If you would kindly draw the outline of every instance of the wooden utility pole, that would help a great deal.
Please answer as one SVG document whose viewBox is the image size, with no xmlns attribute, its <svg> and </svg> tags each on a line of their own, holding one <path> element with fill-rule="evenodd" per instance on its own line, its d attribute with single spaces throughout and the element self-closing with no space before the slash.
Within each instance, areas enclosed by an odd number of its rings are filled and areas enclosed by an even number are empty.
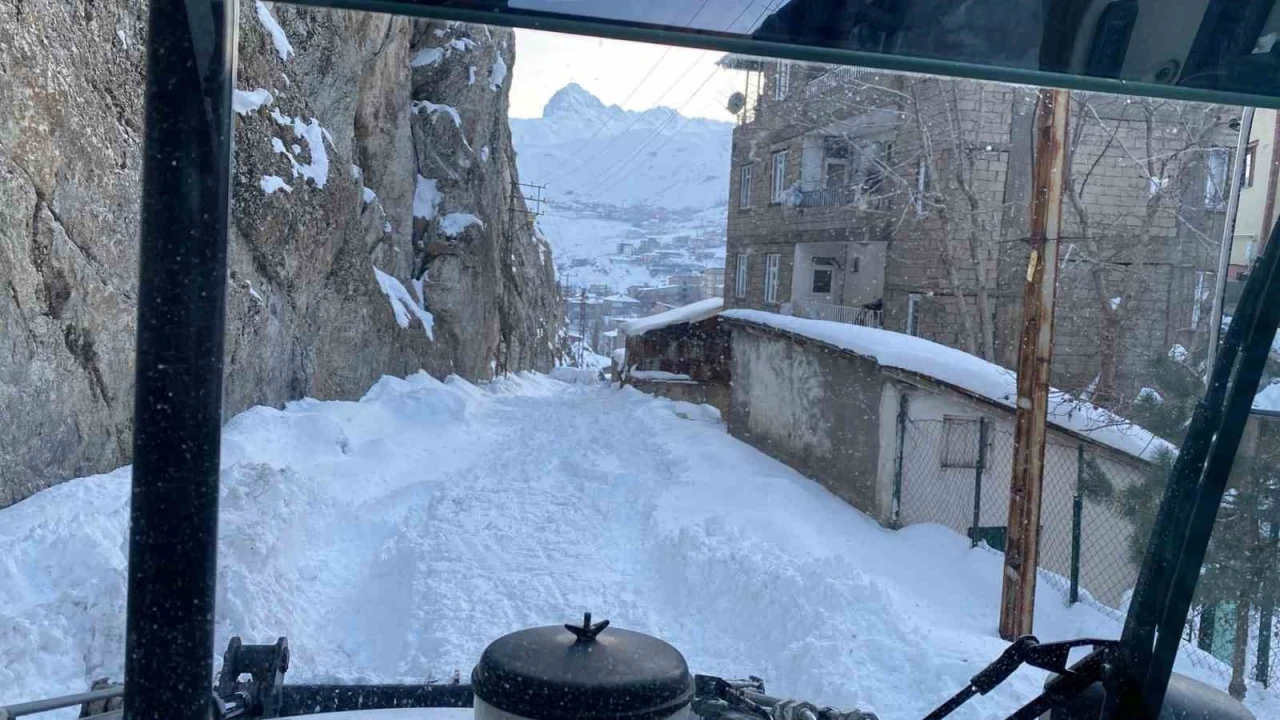
<svg viewBox="0 0 1280 720">
<path fill-rule="evenodd" d="M 1070 96 L 1068 91 L 1040 89 L 1036 108 L 1030 216 L 1030 253 L 1023 298 L 1023 322 L 1018 354 L 1016 419 L 999 633 L 1007 641 L 1032 632 L 1037 569 L 1050 363 L 1052 352 L 1055 299 Z"/>
</svg>

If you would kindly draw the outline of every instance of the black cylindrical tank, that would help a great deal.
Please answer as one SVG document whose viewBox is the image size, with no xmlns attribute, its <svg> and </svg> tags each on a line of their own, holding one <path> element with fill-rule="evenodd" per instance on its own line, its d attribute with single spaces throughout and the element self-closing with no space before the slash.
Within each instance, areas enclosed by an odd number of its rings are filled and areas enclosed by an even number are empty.
<svg viewBox="0 0 1280 720">
<path fill-rule="evenodd" d="M 608 627 L 608 621 L 592 624 L 588 613 L 582 626 L 569 625 L 540 627 L 518 631 L 499 638 L 486 648 L 472 674 L 475 702 L 475 720 L 685 720 L 695 687 L 685 659 L 674 647 L 656 638 L 641 633 Z"/>
</svg>

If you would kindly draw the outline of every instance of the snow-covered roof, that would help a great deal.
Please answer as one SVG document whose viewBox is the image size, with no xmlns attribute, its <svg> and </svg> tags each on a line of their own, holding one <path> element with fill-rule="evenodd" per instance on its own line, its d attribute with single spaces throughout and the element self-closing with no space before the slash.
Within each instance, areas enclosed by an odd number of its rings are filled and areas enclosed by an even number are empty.
<svg viewBox="0 0 1280 720">
<path fill-rule="evenodd" d="M 835 322 L 805 319 L 752 310 L 733 309 L 722 314 L 726 318 L 768 327 L 819 341 L 874 360 L 882 366 L 897 368 L 930 378 L 1010 409 L 1015 407 L 1017 373 L 970 354 L 924 339 L 900 333 Z M 1048 421 L 1051 425 L 1141 459 L 1154 460 L 1158 451 L 1164 449 L 1176 452 L 1175 447 L 1143 428 L 1122 417 L 1063 392 L 1050 388 Z"/>
<path fill-rule="evenodd" d="M 759 70 L 763 68 L 765 61 L 758 57 L 736 53 L 728 53 L 721 57 L 716 64 L 723 68 L 737 70 Z"/>
<path fill-rule="evenodd" d="M 615 303 L 639 303 L 640 301 L 634 298 L 624 295 L 616 294 L 605 297 L 604 300 Z"/>
<path fill-rule="evenodd" d="M 678 324 L 689 323 L 701 321 L 719 314 L 723 307 L 723 298 L 715 297 L 672 309 L 658 314 L 626 322 L 619 326 L 619 330 L 624 334 L 631 337 L 637 337 L 650 331 Z"/>
</svg>

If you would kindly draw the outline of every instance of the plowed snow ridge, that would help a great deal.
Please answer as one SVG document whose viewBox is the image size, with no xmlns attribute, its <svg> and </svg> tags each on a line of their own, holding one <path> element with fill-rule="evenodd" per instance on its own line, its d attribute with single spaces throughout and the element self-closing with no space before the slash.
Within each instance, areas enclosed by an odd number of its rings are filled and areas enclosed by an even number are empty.
<svg viewBox="0 0 1280 720">
<path fill-rule="evenodd" d="M 483 387 L 419 374 L 406 379 L 384 378 L 359 402 L 298 401 L 281 410 L 257 407 L 232 419 L 224 433 L 217 640 L 219 651 L 233 633 L 257 643 L 288 635 L 293 655 L 288 681 L 413 681 L 467 674 L 488 641 L 510 630 L 571 620 L 585 610 L 671 641 L 698 672 L 763 676 L 772 693 L 874 711 L 886 720 L 921 717 L 1005 648 L 996 635 L 1000 557 L 937 525 L 888 531 L 802 476 L 727 435 L 714 410 L 599 385 L 566 383 L 539 375 L 510 376 Z M 94 677 L 121 676 L 129 469 L 108 474 L 72 480 L 0 512 L 0 704 L 82 690 Z M 1066 609 L 1058 591 L 1044 587 L 1037 601 L 1039 637 L 1117 636 L 1118 622 L 1082 604 Z M 1002 717 L 1035 694 L 1044 675 L 1025 669 L 991 695 L 974 701 L 957 718 Z M 1250 703 L 1261 717 L 1280 717 L 1280 704 L 1261 687 L 1250 687 Z"/>
</svg>

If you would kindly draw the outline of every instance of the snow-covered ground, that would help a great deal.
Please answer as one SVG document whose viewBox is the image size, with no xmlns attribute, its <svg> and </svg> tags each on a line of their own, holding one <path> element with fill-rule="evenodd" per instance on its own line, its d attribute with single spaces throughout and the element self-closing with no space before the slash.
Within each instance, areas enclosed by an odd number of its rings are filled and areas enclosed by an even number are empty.
<svg viewBox="0 0 1280 720">
<path fill-rule="evenodd" d="M 288 680 L 419 681 L 467 673 L 488 641 L 515 628 L 574 620 L 586 609 L 619 625 L 663 637 L 681 649 L 697 672 L 763 676 L 771 693 L 875 711 L 886 720 L 917 718 L 958 689 L 1006 646 L 996 635 L 1001 557 L 938 525 L 886 530 L 796 472 L 728 436 L 714 410 L 596 383 L 593 374 L 562 368 L 555 376 L 521 375 L 478 387 L 457 379 L 383 378 L 358 402 L 297 401 L 280 410 L 258 407 L 234 417 L 224 432 L 217 647 L 235 633 L 254 643 L 288 635 L 293 656 Z M 0 704 L 84 689 L 94 677 L 119 677 L 122 663 L 128 468 L 64 483 L 0 512 Z M 1058 591 L 1045 587 L 1037 599 L 1037 632 L 1042 639 L 1117 635 L 1117 621 L 1084 605 L 1066 608 Z M 1044 676 L 1024 669 L 991 695 L 974 700 L 956 718 L 1002 717 L 1036 692 Z M 1248 700 L 1260 717 L 1280 717 L 1280 702 L 1253 686 Z"/>
</svg>

